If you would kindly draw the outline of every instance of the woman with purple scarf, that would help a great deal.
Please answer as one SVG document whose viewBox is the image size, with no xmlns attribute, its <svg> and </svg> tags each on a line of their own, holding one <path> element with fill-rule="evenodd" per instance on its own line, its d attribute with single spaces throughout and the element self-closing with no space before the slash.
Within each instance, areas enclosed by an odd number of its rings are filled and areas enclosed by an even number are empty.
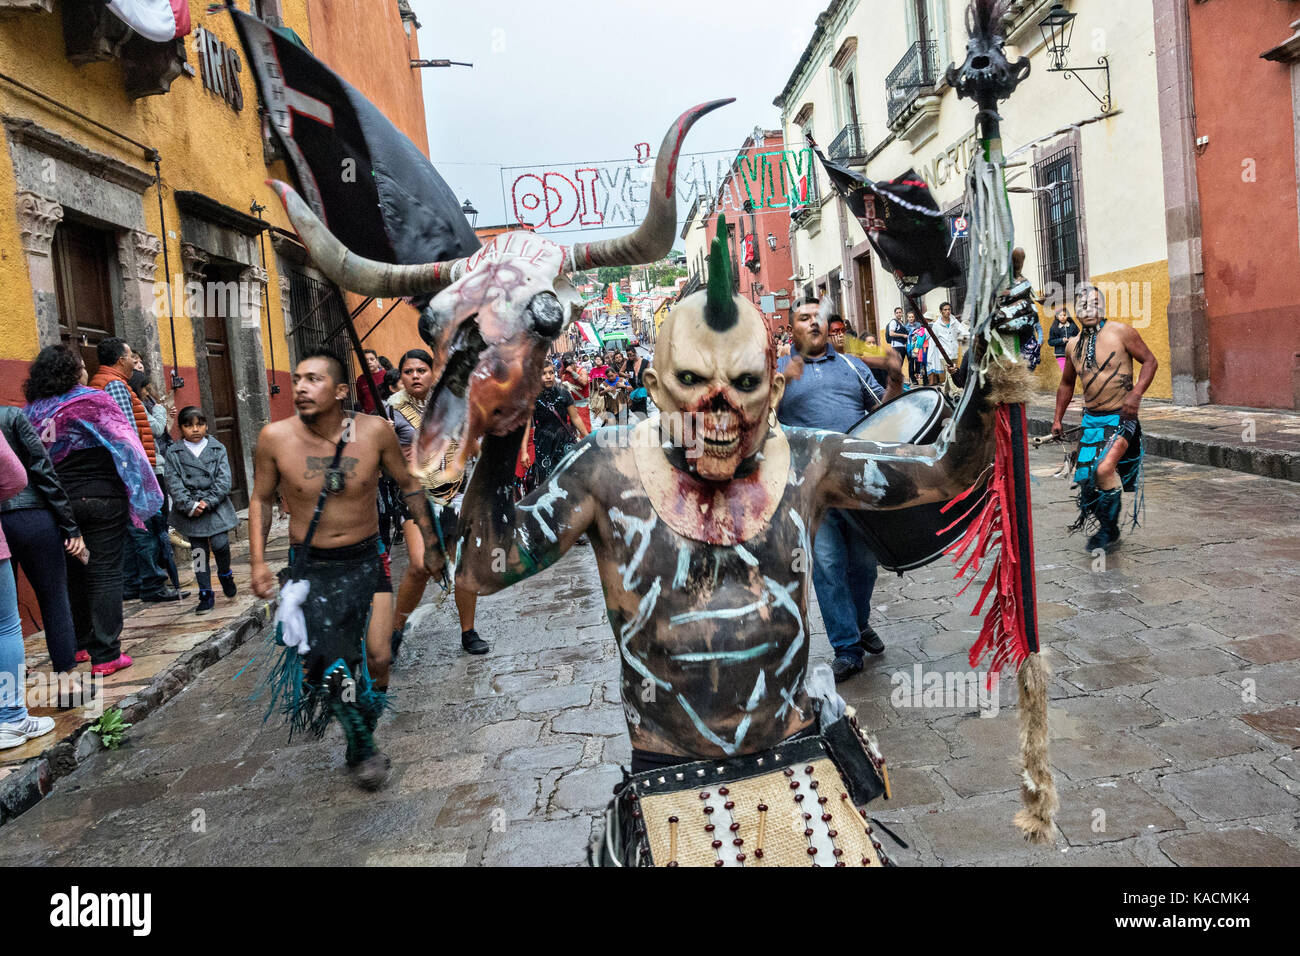
<svg viewBox="0 0 1300 956">
<path fill-rule="evenodd" d="M 134 663 L 121 649 L 123 548 L 128 522 L 141 529 L 146 518 L 159 510 L 164 498 L 135 428 L 108 393 L 85 386 L 86 370 L 80 355 L 63 345 L 45 347 L 32 364 L 24 390 L 28 403 L 24 410 L 48 450 L 59 479 L 66 490 L 90 556 L 87 565 L 70 558 L 66 563 L 79 660 L 90 660 L 93 675 L 109 675 Z"/>
</svg>

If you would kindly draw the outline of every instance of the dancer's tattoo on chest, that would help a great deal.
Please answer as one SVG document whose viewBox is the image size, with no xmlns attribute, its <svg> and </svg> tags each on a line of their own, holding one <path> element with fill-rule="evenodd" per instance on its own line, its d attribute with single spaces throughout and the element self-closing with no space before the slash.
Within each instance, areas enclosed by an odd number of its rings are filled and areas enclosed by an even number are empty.
<svg viewBox="0 0 1300 956">
<path fill-rule="evenodd" d="M 304 474 L 304 479 L 311 479 L 319 476 L 329 469 L 334 457 L 330 456 L 306 456 L 306 470 Z M 340 458 L 338 469 L 345 475 L 349 476 L 353 474 L 360 459 L 344 456 Z"/>
</svg>

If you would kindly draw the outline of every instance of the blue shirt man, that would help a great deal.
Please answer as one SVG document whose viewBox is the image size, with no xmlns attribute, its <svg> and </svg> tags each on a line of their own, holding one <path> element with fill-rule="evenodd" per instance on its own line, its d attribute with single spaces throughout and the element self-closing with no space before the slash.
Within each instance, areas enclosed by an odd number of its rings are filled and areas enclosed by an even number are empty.
<svg viewBox="0 0 1300 956">
<path fill-rule="evenodd" d="M 871 368 L 860 359 L 838 353 L 827 339 L 827 325 L 819 314 L 817 298 L 799 299 L 792 316 L 792 346 L 802 360 L 802 373 L 787 382 L 776 416 L 782 425 L 847 432 L 878 405 L 902 392 L 901 366 L 895 354 L 883 361 L 889 372 L 889 388 L 883 390 L 871 375 Z M 882 653 L 885 645 L 869 624 L 870 602 L 877 575 L 877 559 L 855 524 L 841 510 L 828 509 L 815 533 L 813 545 L 813 584 L 827 633 L 836 655 L 832 667 L 837 683 L 863 670 L 863 652 Z M 786 373 L 794 359 L 788 356 L 778 361 L 778 370 Z"/>
<path fill-rule="evenodd" d="M 778 418 L 782 425 L 847 432 L 867 414 L 884 401 L 885 391 L 875 380 L 871 369 L 858 358 L 838 353 L 828 341 L 822 355 L 815 358 L 803 357 L 803 373 L 799 378 L 787 382 L 786 389 L 778 409 Z M 793 357 L 788 356 L 778 360 L 778 371 L 784 373 Z"/>
</svg>

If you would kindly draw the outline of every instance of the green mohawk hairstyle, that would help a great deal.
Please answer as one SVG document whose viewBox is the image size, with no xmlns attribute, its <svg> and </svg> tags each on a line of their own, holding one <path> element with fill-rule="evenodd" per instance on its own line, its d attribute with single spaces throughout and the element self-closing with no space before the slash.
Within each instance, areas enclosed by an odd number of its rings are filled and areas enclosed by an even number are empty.
<svg viewBox="0 0 1300 956">
<path fill-rule="evenodd" d="M 725 216 L 719 214 L 717 230 L 709 255 L 709 273 L 704 314 L 706 325 L 715 331 L 724 332 L 732 328 L 738 321 L 738 311 L 733 298 L 733 280 L 728 239 L 728 229 Z"/>
</svg>

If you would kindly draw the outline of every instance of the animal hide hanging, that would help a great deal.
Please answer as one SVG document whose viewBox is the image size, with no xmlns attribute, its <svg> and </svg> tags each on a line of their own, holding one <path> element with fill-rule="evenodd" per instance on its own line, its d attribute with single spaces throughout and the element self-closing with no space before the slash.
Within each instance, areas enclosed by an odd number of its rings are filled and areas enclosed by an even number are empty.
<svg viewBox="0 0 1300 956">
<path fill-rule="evenodd" d="M 972 669 L 987 661 L 989 686 L 1007 665 L 1017 672 L 1020 695 L 1018 703 L 1022 772 L 1021 795 L 1024 806 L 1014 820 L 1031 842 L 1044 843 L 1053 839 L 1057 796 L 1047 757 L 1047 702 L 1048 668 L 1037 648 L 1032 575 L 1032 521 L 1029 513 L 1017 522 L 1015 478 L 1015 433 L 1024 443 L 1024 406 L 1000 404 L 995 411 L 995 461 L 985 494 L 965 508 L 962 518 L 979 508 L 979 512 L 964 536 L 945 549 L 955 565 L 964 558 L 955 578 L 969 578 L 958 594 L 965 593 L 989 561 L 989 574 L 971 615 L 978 616 L 988 601 L 988 609 L 979 635 L 968 656 Z M 973 487 L 947 504 L 943 510 L 954 509 L 971 495 Z M 1030 540 L 1021 541 L 1016 527 L 1023 526 Z M 1021 416 L 1021 429 L 1013 429 L 1012 416 Z"/>
</svg>

